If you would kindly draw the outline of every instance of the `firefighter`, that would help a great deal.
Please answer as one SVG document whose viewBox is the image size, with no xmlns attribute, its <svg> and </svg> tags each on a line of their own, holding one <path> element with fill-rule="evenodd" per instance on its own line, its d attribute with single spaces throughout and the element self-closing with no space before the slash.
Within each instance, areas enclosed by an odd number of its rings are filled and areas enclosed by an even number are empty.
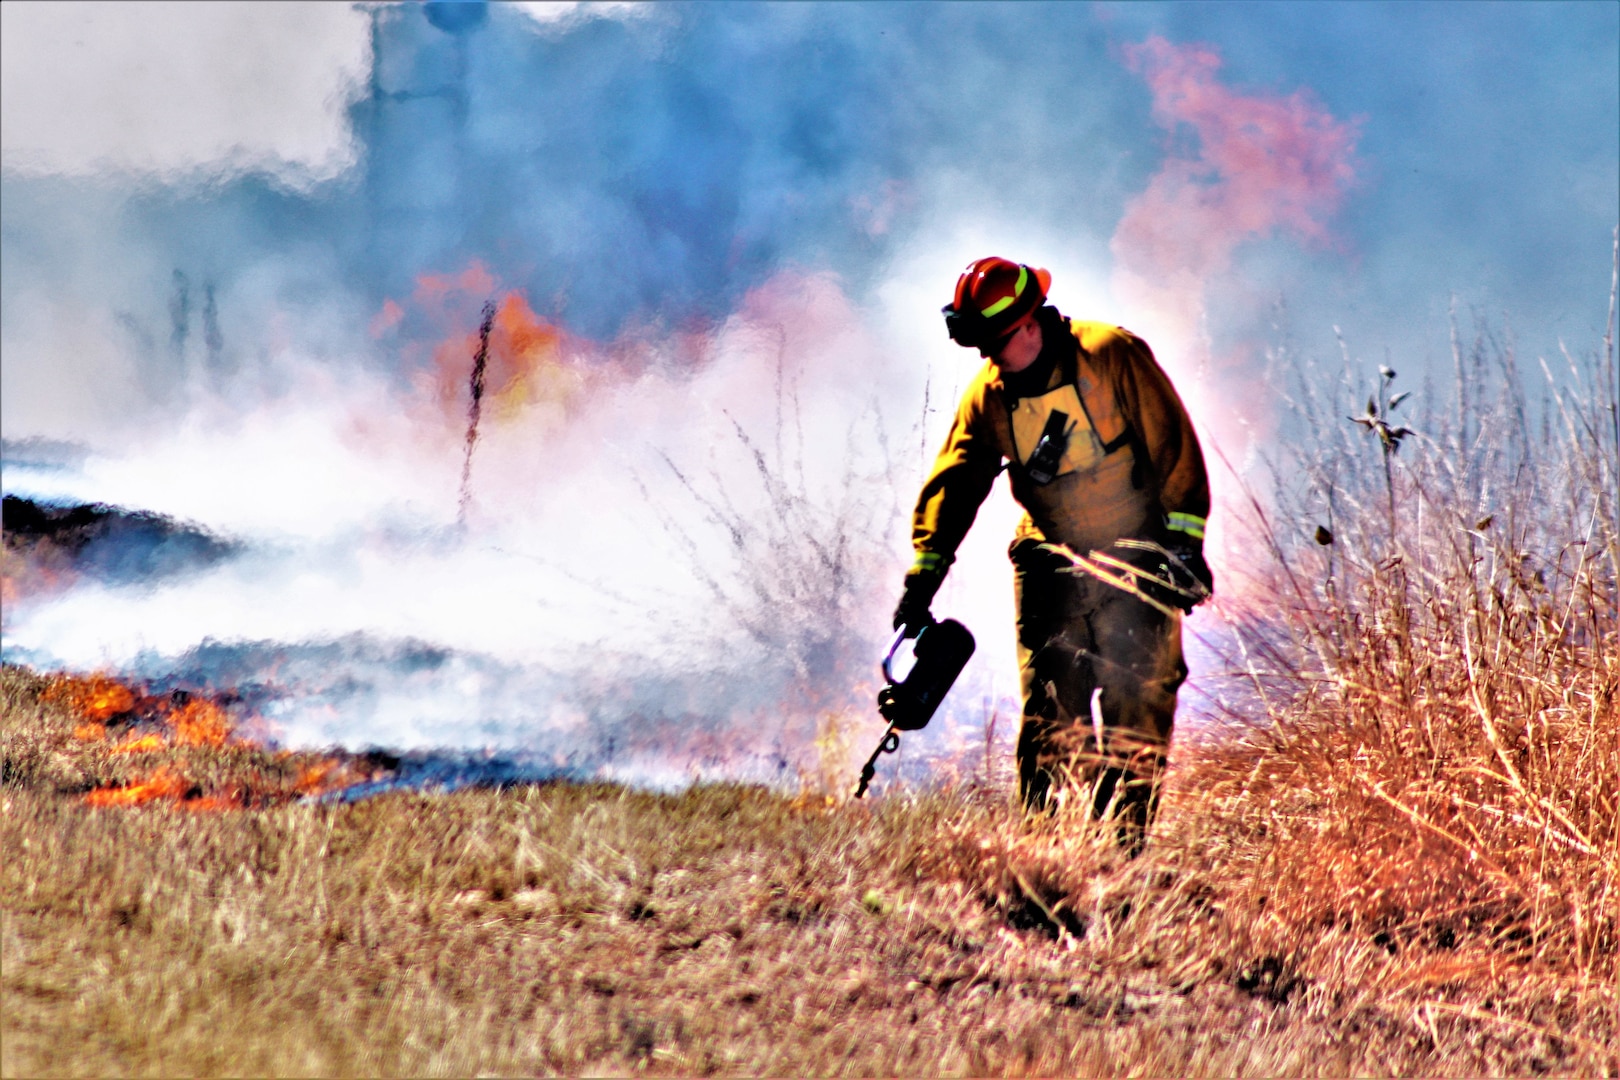
<svg viewBox="0 0 1620 1080">
<path fill-rule="evenodd" d="M 913 518 L 914 562 L 893 622 L 911 634 L 932 622 L 930 604 L 993 481 L 1004 468 L 1023 514 L 1008 552 L 1013 565 L 1023 709 L 1016 751 L 1021 801 L 1028 812 L 1049 811 L 1065 800 L 1088 799 L 1092 815 L 1117 821 L 1121 845 L 1139 852 L 1155 811 L 1172 730 L 1177 691 L 1187 675 L 1181 648 L 1181 616 L 1213 591 L 1213 578 L 1201 551 L 1210 496 L 1200 445 L 1178 395 L 1145 342 L 1116 325 L 1070 320 L 1045 303 L 1051 279 L 1049 272 L 994 257 L 977 260 L 960 276 L 952 303 L 943 308 L 950 337 L 987 360 L 965 391 L 947 439 L 919 496 Z"/>
</svg>

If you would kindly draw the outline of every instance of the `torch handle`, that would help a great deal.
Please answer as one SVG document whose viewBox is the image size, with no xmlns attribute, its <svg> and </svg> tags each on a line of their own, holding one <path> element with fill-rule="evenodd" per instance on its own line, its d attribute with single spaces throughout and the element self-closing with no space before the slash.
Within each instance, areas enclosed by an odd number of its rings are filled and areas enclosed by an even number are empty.
<svg viewBox="0 0 1620 1080">
<path fill-rule="evenodd" d="M 886 681 L 892 684 L 897 681 L 893 676 L 891 667 L 895 656 L 903 642 L 909 637 L 920 634 L 920 630 L 914 633 L 909 626 L 902 624 L 896 631 L 884 658 L 881 664 L 881 670 Z"/>
</svg>

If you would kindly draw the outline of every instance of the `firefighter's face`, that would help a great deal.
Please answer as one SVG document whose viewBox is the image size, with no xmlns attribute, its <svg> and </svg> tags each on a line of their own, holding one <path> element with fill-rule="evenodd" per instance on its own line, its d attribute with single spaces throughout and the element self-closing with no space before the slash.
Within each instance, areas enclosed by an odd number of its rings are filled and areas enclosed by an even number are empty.
<svg viewBox="0 0 1620 1080">
<path fill-rule="evenodd" d="M 993 362 L 1000 371 L 1011 373 L 1020 371 L 1030 366 L 1039 355 L 1043 342 L 1040 326 L 1033 312 L 1019 321 L 1001 340 L 981 347 L 981 355 Z"/>
</svg>

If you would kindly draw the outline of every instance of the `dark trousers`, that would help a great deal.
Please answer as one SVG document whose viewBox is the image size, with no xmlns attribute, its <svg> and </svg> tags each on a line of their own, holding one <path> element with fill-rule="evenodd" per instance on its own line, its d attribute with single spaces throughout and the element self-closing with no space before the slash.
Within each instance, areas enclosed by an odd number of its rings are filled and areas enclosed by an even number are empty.
<svg viewBox="0 0 1620 1080">
<path fill-rule="evenodd" d="M 1029 543 L 1013 549 L 1019 660 L 1024 704 L 1017 749 L 1021 801 L 1028 811 L 1051 810 L 1057 797 L 1089 799 L 1094 816 L 1117 819 L 1121 845 L 1138 851 L 1155 814 L 1173 726 L 1177 692 L 1188 673 L 1182 656 L 1180 614 L 1167 616 L 1133 596 L 1082 573 L 1062 572 L 1049 556 L 1042 559 Z"/>
</svg>

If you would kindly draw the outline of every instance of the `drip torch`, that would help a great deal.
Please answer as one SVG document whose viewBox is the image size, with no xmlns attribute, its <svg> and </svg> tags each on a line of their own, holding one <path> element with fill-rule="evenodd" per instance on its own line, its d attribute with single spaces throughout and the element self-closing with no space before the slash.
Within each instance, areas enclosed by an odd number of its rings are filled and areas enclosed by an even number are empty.
<svg viewBox="0 0 1620 1080">
<path fill-rule="evenodd" d="M 948 619 L 914 629 L 905 625 L 899 627 L 881 664 L 886 684 L 877 695 L 878 710 L 889 726 L 879 744 L 863 767 L 854 798 L 863 798 L 875 773 L 876 762 L 881 755 L 899 750 L 900 732 L 919 730 L 927 725 L 976 648 L 973 636 L 960 622 Z M 903 642 L 913 636 L 915 661 L 904 679 L 896 679 L 893 672 L 893 662 Z"/>
</svg>

